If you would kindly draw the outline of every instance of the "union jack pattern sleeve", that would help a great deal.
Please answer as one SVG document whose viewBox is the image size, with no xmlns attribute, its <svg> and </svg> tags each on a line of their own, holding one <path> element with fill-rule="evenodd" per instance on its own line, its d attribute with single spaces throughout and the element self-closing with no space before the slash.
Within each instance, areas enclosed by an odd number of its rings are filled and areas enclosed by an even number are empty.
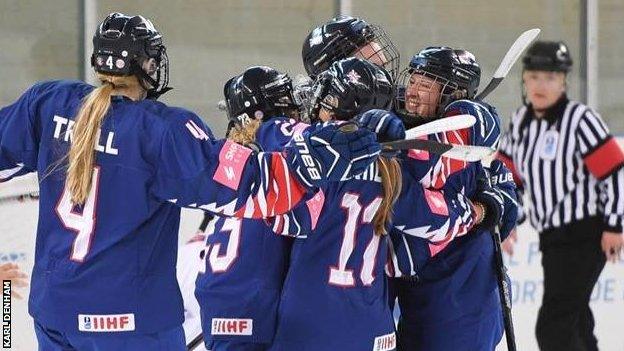
<svg viewBox="0 0 624 351">
<path fill-rule="evenodd" d="M 415 276 L 428 260 L 436 255 L 449 245 L 457 237 L 467 234 L 474 225 L 475 214 L 471 203 L 462 192 L 456 192 L 450 187 L 442 191 L 423 188 L 419 181 L 404 179 L 409 176 L 404 175 L 403 189 L 398 201 L 395 205 L 392 229 L 390 233 L 390 260 L 387 271 L 391 277 Z"/>
<path fill-rule="evenodd" d="M 300 202 L 308 190 L 295 180 L 289 169 L 285 157 L 280 153 L 255 153 L 250 149 L 229 140 L 213 140 L 209 130 L 199 118 L 192 114 L 186 114 L 173 122 L 163 139 L 161 147 L 154 190 L 154 194 L 159 198 L 183 207 L 200 208 L 219 215 L 252 218 L 264 218 L 287 212 Z"/>
</svg>

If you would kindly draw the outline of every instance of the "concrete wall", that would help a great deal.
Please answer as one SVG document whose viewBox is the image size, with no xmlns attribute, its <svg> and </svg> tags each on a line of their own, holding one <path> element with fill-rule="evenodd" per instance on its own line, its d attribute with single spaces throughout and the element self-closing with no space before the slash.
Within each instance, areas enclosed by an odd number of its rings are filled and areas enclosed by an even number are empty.
<svg viewBox="0 0 624 351">
<path fill-rule="evenodd" d="M 260 2 L 247 0 L 219 1 L 184 0 L 98 0 L 96 5 L 98 21 L 114 10 L 132 14 L 140 13 L 151 19 L 164 34 L 171 60 L 171 84 L 176 89 L 162 99 L 169 103 L 191 108 L 207 120 L 217 135 L 221 135 L 225 125 L 223 115 L 214 108 L 221 95 L 223 82 L 249 65 L 260 64 L 272 65 L 293 75 L 303 72 L 300 55 L 301 42 L 311 28 L 331 17 L 334 10 L 334 0 L 269 0 Z M 528 28 L 541 27 L 541 39 L 563 39 L 569 44 L 576 63 L 570 78 L 570 94 L 574 99 L 579 97 L 579 23 L 580 1 L 560 0 L 503 0 L 499 1 L 477 0 L 462 2 L 451 0 L 424 1 L 406 0 L 381 1 L 375 0 L 352 0 L 353 14 L 384 26 L 401 51 L 403 67 L 415 52 L 426 45 L 443 44 L 466 48 L 476 55 L 483 68 L 482 84 L 486 83 L 509 46 L 519 33 Z M 34 81 L 53 78 L 79 78 L 82 59 L 80 41 L 79 0 L 1 0 L 0 8 L 0 107 L 12 101 Z M 624 72 L 620 58 L 624 53 L 624 42 L 616 40 L 624 30 L 624 3 L 620 0 L 600 0 L 599 42 L 600 62 L 599 110 L 615 133 L 624 133 L 623 103 L 620 95 L 624 88 Z M 520 64 L 513 68 L 505 82 L 489 98 L 505 119 L 520 103 Z"/>
<path fill-rule="evenodd" d="M 79 33 L 78 27 L 79 13 L 76 0 L 57 0 L 53 1 L 31 0 L 1 0 L 0 5 L 0 106 L 5 106 L 14 100 L 26 89 L 38 80 L 67 78 L 78 79 L 80 65 L 79 56 Z"/>
</svg>

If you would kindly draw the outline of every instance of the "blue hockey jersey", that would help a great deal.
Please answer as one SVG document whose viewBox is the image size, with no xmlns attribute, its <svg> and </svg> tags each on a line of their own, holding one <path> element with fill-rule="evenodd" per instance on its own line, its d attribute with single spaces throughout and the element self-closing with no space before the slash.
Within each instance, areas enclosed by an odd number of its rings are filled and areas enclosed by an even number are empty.
<svg viewBox="0 0 624 351">
<path fill-rule="evenodd" d="M 489 232 L 482 230 L 472 230 L 468 234 L 452 241 L 447 248 L 431 259 L 419 270 L 418 281 L 392 280 L 398 294 L 401 313 L 399 347 L 411 350 L 438 350 L 461 349 L 489 350 L 495 348 L 502 335 L 501 315 L 493 262 L 494 247 Z M 481 164 L 449 159 L 424 152 L 410 151 L 405 158 L 404 169 L 428 188 L 459 192 L 472 199 L 476 190 L 476 177 L 480 172 Z M 466 145 L 497 146 L 500 122 L 494 109 L 485 104 L 460 99 L 447 107 L 446 115 L 469 113 L 477 118 L 477 123 L 472 128 L 431 136 L 434 140 Z M 418 247 L 407 245 L 401 249 L 410 252 Z"/>
<path fill-rule="evenodd" d="M 347 182 L 326 187 L 313 198 L 289 213 L 273 218 L 273 231 L 297 237 L 291 255 L 291 262 L 280 304 L 278 330 L 271 350 L 393 350 L 395 346 L 394 324 L 391 313 L 386 301 L 388 295 L 384 269 L 387 258 L 390 241 L 387 236 L 375 235 L 371 222 L 381 202 L 382 192 L 377 166 L 373 165 L 367 172 Z M 423 253 L 418 253 L 429 258 L 441 238 L 446 238 L 450 222 L 465 220 L 468 226 L 472 218 L 472 211 L 450 202 L 456 200 L 446 198 L 441 192 L 425 190 L 416 180 L 404 184 L 400 198 L 405 208 L 410 204 L 411 211 L 395 211 L 393 219 L 394 226 L 416 231 L 433 226 L 440 229 L 431 231 L 436 238 L 419 238 Z"/>
<path fill-rule="evenodd" d="M 83 98 L 94 88 L 86 83 L 71 81 L 53 81 L 34 85 L 13 104 L 0 110 L 0 182 L 28 172 L 38 172 L 40 183 L 39 217 L 29 310 L 36 321 L 44 326 L 66 333 L 117 332 L 146 333 L 169 329 L 182 324 L 183 314 L 182 300 L 176 279 L 175 267 L 180 206 L 200 208 L 222 215 L 264 217 L 286 212 L 304 196 L 305 190 L 290 174 L 281 154 L 256 153 L 235 143 L 213 140 L 211 132 L 194 113 L 150 100 L 136 101 L 113 96 L 110 110 L 102 125 L 96 149 L 96 162 L 90 194 L 83 207 L 73 206 L 65 186 L 66 155 L 71 142 L 75 116 Z"/>
<path fill-rule="evenodd" d="M 441 190 L 423 188 L 422 184 L 414 176 L 412 162 L 402 161 L 402 167 L 403 185 L 401 194 L 394 206 L 394 218 L 390 231 L 390 260 L 387 271 L 388 277 L 405 277 L 416 276 L 425 265 L 434 257 L 447 248 L 452 241 L 468 233 L 474 225 L 475 214 L 471 203 L 463 190 L 449 187 Z"/>
<path fill-rule="evenodd" d="M 446 197 L 457 198 L 454 204 L 459 204 L 467 211 L 466 201 L 473 197 L 476 183 L 476 175 L 479 171 L 481 166 L 480 162 L 472 163 L 460 160 L 444 157 L 420 150 L 410 150 L 402 154 L 402 169 L 404 174 L 410 175 L 406 182 L 419 181 L 425 188 L 443 191 Z M 500 132 L 500 120 L 496 112 L 495 108 L 481 101 L 457 100 L 448 105 L 443 113 L 444 117 L 460 114 L 470 114 L 476 118 L 476 123 L 470 128 L 431 135 L 427 138 L 435 141 L 463 145 L 475 145 L 491 147 L 495 148 L 498 143 Z M 395 271 L 391 276 L 399 277 L 416 275 L 415 266 L 422 267 L 428 262 L 417 259 L 423 251 L 423 242 L 413 237 L 435 238 L 433 234 L 437 235 L 438 248 L 431 257 L 441 251 L 441 247 L 446 246 L 455 238 L 467 234 L 474 223 L 466 221 L 466 211 L 463 216 L 452 222 L 447 235 L 448 240 L 440 241 L 440 234 L 435 224 L 426 230 L 411 231 L 411 235 L 402 228 L 395 227 L 391 236 L 394 242 L 404 245 L 396 245 L 393 252 L 393 257 L 395 261 Z M 410 207 L 409 201 L 404 209 L 400 203 L 395 207 L 400 211 L 405 210 L 409 211 Z"/>
<path fill-rule="evenodd" d="M 212 340 L 234 340 L 242 342 L 270 343 L 275 335 L 278 305 L 283 283 L 287 270 L 292 238 L 275 234 L 264 220 L 227 218 L 221 217 L 211 222 L 206 232 L 207 236 L 203 268 L 197 278 L 195 295 L 201 307 L 202 325 L 205 340 L 209 345 Z M 256 132 L 256 143 L 265 151 L 279 151 L 290 141 L 293 131 L 305 129 L 308 125 L 289 119 L 280 117 L 264 122 Z"/>
<path fill-rule="evenodd" d="M 363 174 L 347 182 L 330 184 L 308 201 L 305 206 L 301 205 L 288 215 L 275 217 L 274 228 L 276 232 L 298 235 L 293 246 L 290 265 L 280 301 L 278 327 L 274 342 L 269 350 L 377 350 L 393 350 L 395 346 L 394 324 L 387 302 L 387 285 L 384 270 L 387 254 L 387 238 L 374 233 L 372 220 L 382 200 L 382 188 L 375 163 Z"/>
</svg>

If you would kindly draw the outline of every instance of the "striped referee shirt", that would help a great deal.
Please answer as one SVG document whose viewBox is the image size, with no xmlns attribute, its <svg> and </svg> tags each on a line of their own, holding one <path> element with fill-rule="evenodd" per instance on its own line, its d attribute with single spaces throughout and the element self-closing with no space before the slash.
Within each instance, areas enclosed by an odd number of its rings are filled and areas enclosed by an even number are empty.
<svg viewBox="0 0 624 351">
<path fill-rule="evenodd" d="M 498 156 L 512 171 L 517 184 L 527 192 L 529 197 L 528 212 L 531 224 L 540 232 L 594 216 L 602 216 L 604 225 L 603 229 L 621 233 L 624 220 L 624 154 L 614 138 L 610 134 L 606 125 L 597 113 L 582 103 L 570 100 L 564 95 L 554 106 L 547 110 L 543 118 L 536 118 L 531 106 L 523 106 L 513 114 L 509 128 L 502 137 Z"/>
</svg>

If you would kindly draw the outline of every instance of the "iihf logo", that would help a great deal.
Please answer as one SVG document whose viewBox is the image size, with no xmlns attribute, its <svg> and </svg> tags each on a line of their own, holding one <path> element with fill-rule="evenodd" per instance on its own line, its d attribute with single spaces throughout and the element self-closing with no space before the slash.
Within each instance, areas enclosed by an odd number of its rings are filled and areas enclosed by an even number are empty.
<svg viewBox="0 0 624 351">
<path fill-rule="evenodd" d="M 92 328 L 91 319 L 90 317 L 86 316 L 85 316 L 83 320 L 84 320 L 84 329 L 90 330 Z"/>
<path fill-rule="evenodd" d="M 545 133 L 541 149 L 540 155 L 542 159 L 551 160 L 555 158 L 557 151 L 559 133 L 555 130 L 550 130 Z"/>
</svg>

